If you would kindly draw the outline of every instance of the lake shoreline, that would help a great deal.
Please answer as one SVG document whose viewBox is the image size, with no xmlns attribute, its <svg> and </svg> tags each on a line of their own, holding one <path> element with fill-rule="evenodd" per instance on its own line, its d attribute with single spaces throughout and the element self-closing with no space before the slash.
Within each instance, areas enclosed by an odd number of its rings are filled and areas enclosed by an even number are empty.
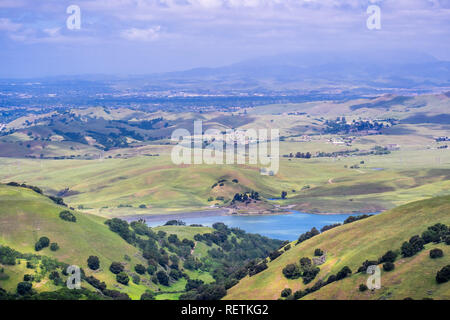
<svg viewBox="0 0 450 320">
<path fill-rule="evenodd" d="M 375 214 L 372 212 L 363 212 L 341 213 L 328 213 L 306 212 L 296 210 L 292 210 L 292 208 L 279 208 L 286 210 L 277 212 L 260 214 L 256 213 L 250 213 L 246 214 L 242 213 L 232 213 L 234 210 L 227 208 L 219 208 L 215 210 L 204 210 L 162 214 L 140 214 L 117 217 L 128 222 L 136 221 L 142 219 L 148 222 L 166 222 L 172 220 L 179 220 L 195 218 L 224 217 L 268 217 L 290 215 L 297 213 L 307 214 L 321 216 L 333 216 L 346 215 L 350 216 L 352 215 Z"/>
</svg>

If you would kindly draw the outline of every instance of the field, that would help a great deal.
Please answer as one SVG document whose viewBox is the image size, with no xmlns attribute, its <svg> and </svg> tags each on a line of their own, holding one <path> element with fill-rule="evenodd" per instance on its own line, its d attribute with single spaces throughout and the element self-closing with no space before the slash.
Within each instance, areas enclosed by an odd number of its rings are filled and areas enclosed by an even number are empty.
<svg viewBox="0 0 450 320">
<path fill-rule="evenodd" d="M 315 248 L 319 248 L 326 252 L 326 263 L 320 266 L 320 272 L 316 278 L 326 280 L 330 274 L 335 274 L 346 265 L 353 271 L 353 275 L 343 280 L 332 283 L 303 298 L 308 299 L 402 299 L 408 297 L 419 299 L 425 298 L 450 299 L 450 283 L 438 285 L 434 279 L 437 271 L 448 263 L 450 251 L 445 244 L 427 244 L 424 250 L 410 258 L 399 258 L 395 263 L 396 269 L 390 272 L 382 272 L 381 277 L 382 289 L 363 293 L 358 291 L 358 285 L 366 282 L 368 275 L 355 273 L 359 266 L 366 260 L 376 260 L 389 250 L 399 250 L 403 242 L 415 235 L 421 235 L 428 227 L 437 223 L 450 224 L 450 196 L 437 198 L 411 203 L 369 218 L 349 224 L 327 231 L 296 246 L 295 242 L 291 243 L 292 248 L 273 261 L 268 263 L 268 269 L 252 277 L 246 277 L 236 286 L 229 290 L 226 299 L 278 299 L 282 290 L 286 288 L 291 288 L 293 292 L 297 290 L 303 290 L 307 287 L 311 287 L 315 281 L 307 286 L 300 280 L 288 280 L 282 275 L 282 270 L 287 264 L 297 262 L 302 257 L 313 257 Z M 444 258 L 433 260 L 429 258 L 429 249 L 440 248 L 444 251 Z"/>
</svg>

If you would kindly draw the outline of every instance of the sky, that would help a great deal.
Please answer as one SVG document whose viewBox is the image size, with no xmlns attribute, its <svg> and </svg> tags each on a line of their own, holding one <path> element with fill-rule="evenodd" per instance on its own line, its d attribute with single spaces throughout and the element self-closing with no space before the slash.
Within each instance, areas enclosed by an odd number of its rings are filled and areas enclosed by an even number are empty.
<svg viewBox="0 0 450 320">
<path fill-rule="evenodd" d="M 90 74 L 109 74 L 124 75 L 147 74 L 188 69 L 198 67 L 213 67 L 222 66 L 257 57 L 291 52 L 367 50 L 372 51 L 395 50 L 408 50 L 424 52 L 443 60 L 450 60 L 450 0 L 70 0 L 0 0 L 0 77 L 41 77 L 59 75 Z M 381 29 L 370 30 L 367 26 L 368 8 L 374 5 L 380 7 Z M 67 22 L 74 11 L 66 11 L 73 4 L 80 9 L 80 29 L 68 29 Z"/>
</svg>

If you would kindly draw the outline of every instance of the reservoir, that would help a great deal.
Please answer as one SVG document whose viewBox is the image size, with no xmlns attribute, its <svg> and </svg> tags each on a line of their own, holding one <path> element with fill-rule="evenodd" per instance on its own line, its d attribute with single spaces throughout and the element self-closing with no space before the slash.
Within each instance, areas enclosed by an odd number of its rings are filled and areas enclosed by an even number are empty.
<svg viewBox="0 0 450 320">
<path fill-rule="evenodd" d="M 154 217 L 143 217 L 149 227 L 154 227 L 164 225 L 167 221 L 172 219 L 181 220 L 188 225 L 195 224 L 199 224 L 210 227 L 217 222 L 221 222 L 225 224 L 229 227 L 237 227 L 249 233 L 255 233 L 275 239 L 286 240 L 292 241 L 298 239 L 299 235 L 315 227 L 319 230 L 326 225 L 341 223 L 350 216 L 356 216 L 362 214 L 345 214 L 323 215 L 304 213 L 291 210 L 292 214 L 280 215 L 244 216 L 214 214 L 210 214 L 205 216 L 187 217 L 186 214 L 174 216 L 169 215 Z"/>
</svg>

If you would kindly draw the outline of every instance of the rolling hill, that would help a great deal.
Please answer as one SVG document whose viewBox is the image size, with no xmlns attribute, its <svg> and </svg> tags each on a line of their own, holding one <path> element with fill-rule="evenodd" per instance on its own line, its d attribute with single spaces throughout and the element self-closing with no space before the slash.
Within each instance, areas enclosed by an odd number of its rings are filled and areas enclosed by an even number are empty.
<svg viewBox="0 0 450 320">
<path fill-rule="evenodd" d="M 145 292 L 153 299 L 177 299 L 185 293 L 195 300 L 197 296 L 208 295 L 217 299 L 225 295 L 227 287 L 238 282 L 238 272 L 247 272 L 247 264 L 256 259 L 261 259 L 280 247 L 283 241 L 270 239 L 259 235 L 248 234 L 241 230 L 229 228 L 222 224 L 217 224 L 212 227 L 188 226 L 178 222 L 157 228 L 149 228 L 141 221 L 131 223 L 118 219 L 106 219 L 72 210 L 68 212 L 67 207 L 57 204 L 35 187 L 0 185 L 0 301 L 5 295 L 19 293 L 12 299 L 28 297 L 18 291 L 18 283 L 32 284 L 32 298 L 45 299 L 52 293 L 59 299 L 66 298 L 74 293 L 64 288 L 67 277 L 66 268 L 70 265 L 76 265 L 83 269 L 82 288 L 86 289 L 77 298 L 118 299 L 139 299 Z M 99 268 L 87 263 L 90 256 L 98 257 Z M 48 237 L 47 245 L 38 250 L 36 244 L 42 242 L 42 237 Z M 127 282 L 120 282 L 119 274 L 126 278 Z"/>
<path fill-rule="evenodd" d="M 438 223 L 450 225 L 450 196 L 446 196 L 415 202 L 399 207 L 372 217 L 334 228 L 298 244 L 291 243 L 292 248 L 273 261 L 269 262 L 267 269 L 252 277 L 246 277 L 237 285 L 229 290 L 225 299 L 279 299 L 282 289 L 289 288 L 294 292 L 312 287 L 319 279 L 326 281 L 331 274 L 335 274 L 347 265 L 353 272 L 350 276 L 322 287 L 318 290 L 304 296 L 303 299 L 402 299 L 409 297 L 416 299 L 430 298 L 437 299 L 450 299 L 450 283 L 437 284 L 435 278 L 437 272 L 450 262 L 450 247 L 444 243 L 428 243 L 423 250 L 411 257 L 405 258 L 399 255 L 395 263 L 395 269 L 389 272 L 381 271 L 381 290 L 360 292 L 358 288 L 360 284 L 365 284 L 369 276 L 364 273 L 355 273 L 365 260 L 375 261 L 389 250 L 399 252 L 403 242 L 408 241 L 413 235 L 420 235 L 429 227 Z M 326 262 L 319 266 L 320 270 L 314 281 L 306 285 L 300 279 L 290 280 L 284 277 L 282 270 L 288 264 L 297 263 L 301 257 L 313 257 L 317 247 L 326 253 Z M 439 248 L 445 253 L 441 259 L 430 259 L 429 250 Z"/>
</svg>

